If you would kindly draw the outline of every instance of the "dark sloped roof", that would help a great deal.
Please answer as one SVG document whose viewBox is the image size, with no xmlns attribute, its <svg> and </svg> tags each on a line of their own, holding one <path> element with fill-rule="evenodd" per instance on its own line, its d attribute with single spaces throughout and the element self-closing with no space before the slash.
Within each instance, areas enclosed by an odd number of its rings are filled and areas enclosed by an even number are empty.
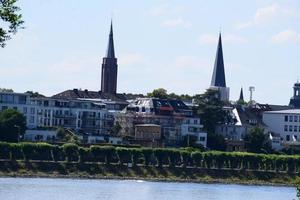
<svg viewBox="0 0 300 200">
<path fill-rule="evenodd" d="M 114 44 L 113 37 L 113 30 L 112 21 L 111 24 L 109 38 L 108 47 L 107 49 L 106 58 L 115 58 Z"/>
<path fill-rule="evenodd" d="M 100 91 L 94 91 L 82 90 L 74 89 L 72 90 L 67 90 L 65 91 L 52 96 L 53 98 L 66 99 L 76 99 L 80 98 L 93 99 L 109 99 L 113 101 L 115 101 L 127 103 L 127 100 L 126 95 L 122 94 L 113 94 L 103 93 Z"/>
<path fill-rule="evenodd" d="M 218 45 L 216 55 L 214 67 L 214 69 L 211 82 L 211 86 L 222 87 L 226 87 L 225 73 L 224 64 L 223 55 L 222 46 L 221 35 L 220 33 L 219 38 Z"/>
</svg>

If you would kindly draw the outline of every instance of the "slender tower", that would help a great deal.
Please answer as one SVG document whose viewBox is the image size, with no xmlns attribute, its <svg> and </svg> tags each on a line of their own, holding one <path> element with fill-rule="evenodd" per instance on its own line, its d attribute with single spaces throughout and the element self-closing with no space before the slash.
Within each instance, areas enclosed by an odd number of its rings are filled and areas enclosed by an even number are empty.
<svg viewBox="0 0 300 200">
<path fill-rule="evenodd" d="M 239 101 L 244 102 L 243 88 L 241 88 L 240 92 Z"/>
<path fill-rule="evenodd" d="M 117 69 L 118 71 L 117 59 L 115 56 L 114 47 L 113 34 L 113 30 L 112 21 L 111 24 L 109 38 L 107 51 L 106 55 L 107 56 L 103 58 L 102 68 L 101 81 L 101 92 L 111 94 L 116 94 L 117 90 Z"/>
<path fill-rule="evenodd" d="M 210 89 L 217 90 L 219 91 L 219 94 L 220 100 L 225 101 L 229 101 L 229 89 L 230 88 L 226 87 L 225 73 L 223 56 L 222 43 L 221 34 L 220 32 L 219 37 L 217 49 L 215 61 L 214 65 L 214 69 L 212 77 Z"/>
</svg>

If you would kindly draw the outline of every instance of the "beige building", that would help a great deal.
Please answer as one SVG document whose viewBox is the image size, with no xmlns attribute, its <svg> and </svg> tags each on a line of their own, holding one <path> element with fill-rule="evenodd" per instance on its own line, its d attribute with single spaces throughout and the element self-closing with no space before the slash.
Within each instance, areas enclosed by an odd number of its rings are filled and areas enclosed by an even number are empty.
<svg viewBox="0 0 300 200">
<path fill-rule="evenodd" d="M 162 142 L 161 127 L 160 125 L 152 124 L 138 124 L 140 125 L 135 125 L 135 134 L 134 138 L 135 142 L 143 146 L 150 147 L 162 147 Z"/>
</svg>

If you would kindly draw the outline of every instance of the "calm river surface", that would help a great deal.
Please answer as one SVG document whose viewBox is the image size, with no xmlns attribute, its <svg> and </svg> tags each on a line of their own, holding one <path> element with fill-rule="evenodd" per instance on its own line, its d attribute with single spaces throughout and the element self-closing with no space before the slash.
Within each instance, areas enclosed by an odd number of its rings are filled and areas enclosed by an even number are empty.
<svg viewBox="0 0 300 200">
<path fill-rule="evenodd" d="M 124 181 L 112 180 L 91 180 L 69 179 L 57 179 L 35 178 L 0 178 L 0 200 L 197 200 L 282 200 L 293 200 L 297 196 L 294 188 L 286 187 L 254 186 L 232 185 L 214 184 L 173 183 L 122 180 Z"/>
</svg>

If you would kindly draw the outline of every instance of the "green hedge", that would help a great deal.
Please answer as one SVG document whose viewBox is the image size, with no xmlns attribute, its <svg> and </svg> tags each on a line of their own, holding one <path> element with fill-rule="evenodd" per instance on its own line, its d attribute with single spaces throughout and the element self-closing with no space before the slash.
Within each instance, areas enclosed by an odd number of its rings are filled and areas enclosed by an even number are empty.
<svg viewBox="0 0 300 200">
<path fill-rule="evenodd" d="M 140 164 L 147 166 L 149 165 L 161 167 L 163 166 L 176 167 L 180 166 L 185 167 L 211 168 L 218 169 L 256 170 L 267 171 L 284 171 L 290 173 L 300 173 L 300 155 L 276 155 L 258 154 L 242 152 L 223 152 L 215 151 L 201 152 L 196 150 L 190 149 L 158 148 L 131 148 L 94 145 L 88 148 L 83 147 L 79 147 L 75 144 L 65 144 L 62 146 L 52 145 L 45 143 L 10 143 L 0 142 L 0 159 L 13 160 L 31 160 L 75 162 L 97 162 L 109 164 L 113 163 L 122 165 L 126 163 L 132 163 L 133 166 Z"/>
</svg>

